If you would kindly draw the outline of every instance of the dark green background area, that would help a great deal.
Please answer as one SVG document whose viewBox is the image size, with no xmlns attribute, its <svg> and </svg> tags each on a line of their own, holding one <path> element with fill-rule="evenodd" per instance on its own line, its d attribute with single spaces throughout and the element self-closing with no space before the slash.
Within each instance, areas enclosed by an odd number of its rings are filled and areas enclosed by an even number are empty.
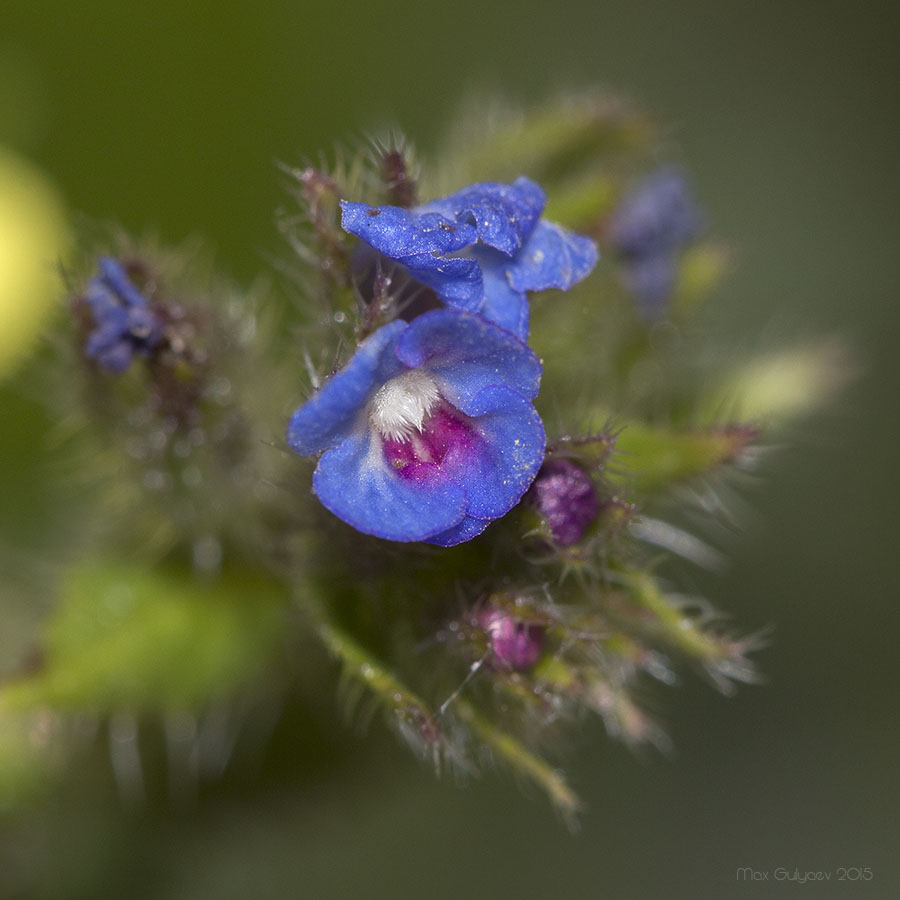
<svg viewBox="0 0 900 900">
<path fill-rule="evenodd" d="M 669 122 L 672 153 L 690 172 L 717 231 L 737 249 L 737 269 L 724 286 L 708 327 L 741 350 L 777 345 L 787 337 L 840 332 L 853 341 L 861 378 L 774 456 L 763 487 L 750 492 L 746 534 L 733 542 L 733 567 L 724 577 L 689 570 L 681 577 L 731 613 L 740 630 L 773 625 L 772 647 L 759 655 L 769 683 L 724 701 L 697 678 L 656 697 L 678 753 L 638 760 L 591 724 L 571 746 L 569 769 L 588 806 L 580 835 L 572 838 L 539 798 L 504 777 L 437 782 L 375 726 L 366 739 L 351 731 L 316 736 L 307 771 L 287 789 L 266 789 L 252 804 L 222 796 L 200 814 L 146 821 L 110 815 L 106 808 L 70 810 L 32 821 L 18 851 L 47 866 L 46 848 L 55 853 L 41 897 L 729 898 L 733 897 L 895 898 L 900 891 L 898 644 L 898 210 L 900 210 L 900 9 L 895 2 L 6 3 L 0 8 L 0 138 L 40 163 L 59 184 L 72 208 L 138 232 L 155 229 L 166 242 L 206 234 L 226 269 L 245 282 L 281 252 L 272 210 L 286 202 L 275 161 L 297 163 L 331 150 L 336 140 L 354 145 L 371 129 L 398 124 L 428 153 L 467 93 L 503 93 L 516 102 L 595 84 L 617 87 Z M 12 428 L 29 405 L 4 393 L 4 523 L 19 521 L 28 535 L 40 522 L 29 510 L 52 509 Z M 832 872 L 829 884 L 773 883 L 776 868 Z M 836 883 L 838 867 L 872 866 L 871 883 Z M 739 883 L 740 866 L 772 873 L 767 884 Z M 23 421 L 18 437 L 40 438 L 40 423 Z M 335 687 L 321 685 L 323 709 Z"/>
</svg>

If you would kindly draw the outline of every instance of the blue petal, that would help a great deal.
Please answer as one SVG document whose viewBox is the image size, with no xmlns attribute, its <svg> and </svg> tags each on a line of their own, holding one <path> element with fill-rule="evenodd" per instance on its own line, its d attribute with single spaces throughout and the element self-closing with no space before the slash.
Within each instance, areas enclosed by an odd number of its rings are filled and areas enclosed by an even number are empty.
<svg viewBox="0 0 900 900">
<path fill-rule="evenodd" d="M 636 185 L 624 198 L 609 224 L 609 241 L 616 249 L 625 254 L 635 256 L 669 251 L 686 244 L 698 236 L 703 227 L 703 215 L 694 200 L 686 176 L 676 169 L 664 168 L 650 175 Z"/>
<path fill-rule="evenodd" d="M 96 322 L 98 321 L 111 310 L 121 310 L 121 304 L 117 297 L 101 278 L 92 278 L 87 284 L 84 296 L 85 301 L 89 306 Z"/>
<path fill-rule="evenodd" d="M 123 266 L 117 260 L 107 257 L 100 257 L 98 263 L 104 281 L 124 302 L 131 306 L 144 306 L 148 302 L 130 281 Z"/>
<path fill-rule="evenodd" d="M 677 273 L 677 265 L 674 252 L 668 253 L 661 252 L 642 257 L 637 257 L 626 261 L 624 271 L 624 280 L 629 290 L 634 294 L 640 312 L 648 318 L 656 318 L 664 313 L 667 302 L 674 291 Z"/>
<path fill-rule="evenodd" d="M 467 515 L 460 524 L 427 539 L 427 543 L 445 547 L 451 547 L 469 540 L 481 534 L 493 520 L 480 519 Z"/>
<path fill-rule="evenodd" d="M 527 340 L 529 328 L 529 311 L 528 300 L 524 290 L 517 290 L 511 285 L 507 267 L 512 264 L 501 257 L 499 263 L 493 258 L 500 255 L 490 250 L 491 259 L 479 254 L 484 281 L 484 303 L 480 311 L 480 315 L 512 333 L 522 340 Z"/>
<path fill-rule="evenodd" d="M 477 230 L 477 238 L 485 245 L 500 251 L 510 257 L 515 256 L 523 246 L 537 223 L 546 201 L 545 194 L 538 184 L 525 177 L 520 177 L 512 185 L 492 182 L 474 184 L 443 198 L 432 201 L 419 208 L 423 212 L 437 212 L 460 225 L 471 223 Z"/>
<path fill-rule="evenodd" d="M 128 312 L 128 331 L 131 337 L 148 348 L 153 348 L 158 344 L 162 336 L 162 325 L 157 317 L 149 307 L 129 307 Z"/>
<path fill-rule="evenodd" d="M 322 456 L 313 477 L 313 490 L 327 509 L 359 531 L 386 539 L 403 542 L 424 540 L 457 525 L 465 515 L 466 491 L 434 464 L 419 464 L 416 479 L 400 476 L 385 460 L 380 439 L 367 429 L 361 429 Z"/>
<path fill-rule="evenodd" d="M 356 352 L 346 367 L 326 381 L 320 390 L 293 414 L 287 427 L 287 444 L 300 455 L 312 454 L 334 446 L 350 434 L 363 410 L 371 393 L 387 380 L 402 371 L 403 367 L 394 354 L 394 348 L 398 337 L 408 326 L 404 321 L 396 320 L 381 328 L 360 344 Z"/>
<path fill-rule="evenodd" d="M 403 265 L 416 280 L 429 287 L 446 303 L 474 311 L 480 307 L 483 295 L 481 271 L 473 259 L 445 256 L 472 245 L 478 240 L 477 229 L 470 224 L 457 222 L 438 213 L 413 211 L 391 206 L 372 207 L 366 204 L 342 201 L 342 227 L 349 233 L 356 235 L 385 256 Z"/>
<path fill-rule="evenodd" d="M 536 226 L 523 249 L 511 260 L 491 249 L 475 249 L 475 256 L 481 267 L 484 280 L 484 304 L 479 314 L 510 331 L 523 340 L 527 340 L 529 315 L 526 291 L 536 291 L 551 288 L 567 289 L 588 275 L 596 263 L 598 256 L 596 245 L 591 239 L 574 233 L 556 224 L 541 219 Z"/>
<path fill-rule="evenodd" d="M 372 207 L 366 204 L 342 201 L 342 228 L 365 241 L 384 255 L 403 265 L 415 279 L 430 288 L 447 304 L 468 311 L 479 311 L 484 295 L 481 271 L 475 259 L 449 255 L 479 243 L 502 253 L 508 258 L 515 256 L 525 245 L 536 226 L 545 202 L 545 194 L 535 182 L 521 176 L 513 185 L 489 182 L 473 185 L 412 211 L 392 206 Z"/>
<path fill-rule="evenodd" d="M 99 365 L 114 374 L 122 374 L 130 365 L 133 355 L 133 346 L 129 340 L 123 338 L 104 346 L 95 353 L 86 353 L 90 357 L 94 357 Z"/>
<path fill-rule="evenodd" d="M 102 315 L 95 315 L 95 326 L 88 336 L 85 345 L 85 353 L 89 356 L 95 356 L 108 346 L 123 338 L 128 333 L 128 313 L 124 308 L 114 305 L 105 310 Z"/>
<path fill-rule="evenodd" d="M 414 319 L 397 343 L 396 352 L 398 359 L 411 368 L 422 367 L 437 379 L 442 395 L 455 407 L 470 416 L 480 415 L 477 399 L 488 386 L 503 386 L 526 398 L 534 398 L 538 392 L 542 370 L 540 361 L 534 352 L 510 333 L 480 317 L 450 309 L 430 311 Z"/>
<path fill-rule="evenodd" d="M 465 488 L 468 500 L 467 513 L 476 518 L 493 519 L 505 514 L 519 501 L 534 479 L 543 461 L 546 441 L 544 429 L 540 418 L 530 401 L 506 387 L 494 385 L 485 388 L 470 403 L 473 424 L 482 440 L 448 473 Z"/>
<path fill-rule="evenodd" d="M 597 263 L 598 255 L 596 244 L 589 238 L 572 232 L 554 223 L 543 220 L 538 223 L 525 247 L 506 268 L 512 289 L 523 291 L 533 291 L 555 288 L 567 290 L 589 274 Z"/>
</svg>

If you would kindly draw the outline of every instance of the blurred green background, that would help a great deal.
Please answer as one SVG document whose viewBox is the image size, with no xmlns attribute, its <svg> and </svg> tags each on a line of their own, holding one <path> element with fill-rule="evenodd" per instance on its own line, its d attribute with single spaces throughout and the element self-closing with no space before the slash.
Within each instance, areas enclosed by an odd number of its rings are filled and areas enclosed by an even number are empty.
<svg viewBox="0 0 900 900">
<path fill-rule="evenodd" d="M 740 630 L 774 625 L 772 646 L 758 657 L 770 683 L 725 701 L 696 678 L 656 698 L 678 748 L 674 759 L 637 759 L 590 724 L 571 748 L 569 772 L 589 806 L 580 835 L 572 837 L 536 793 L 496 776 L 466 785 L 437 781 L 376 724 L 365 737 L 330 723 L 334 684 L 322 684 L 322 726 L 305 748 L 280 748 L 282 769 L 293 751 L 307 758 L 292 779 L 264 778 L 254 795 L 223 791 L 196 813 L 129 816 L 100 790 L 91 806 L 58 801 L 0 829 L 0 896 L 169 898 L 296 897 L 568 898 L 897 897 L 900 890 L 898 580 L 898 313 L 900 6 L 886 0 L 760 4 L 728 0 L 447 3 L 185 3 L 123 4 L 88 0 L 72 4 L 5 2 L 0 10 L 0 142 L 36 162 L 56 182 L 71 209 L 173 242 L 198 233 L 214 241 L 222 265 L 245 284 L 282 250 L 272 211 L 286 200 L 275 162 L 298 163 L 386 124 L 398 124 L 428 153 L 466 94 L 497 92 L 519 102 L 538 101 L 557 89 L 604 85 L 626 92 L 670 124 L 671 153 L 685 164 L 718 232 L 736 248 L 738 263 L 707 326 L 739 349 L 762 348 L 790 336 L 844 333 L 854 344 L 861 377 L 771 460 L 765 484 L 747 497 L 754 510 L 725 577 L 686 570 L 684 583 L 733 613 Z M 54 500 L 42 490 L 40 449 L 47 427 L 26 385 L 14 380 L 0 388 L 2 537 L 35 549 Z M 741 867 L 833 872 L 830 883 L 737 882 Z M 838 868 L 871 866 L 872 882 L 837 883 Z M 25 614 L 11 607 L 4 631 Z"/>
</svg>

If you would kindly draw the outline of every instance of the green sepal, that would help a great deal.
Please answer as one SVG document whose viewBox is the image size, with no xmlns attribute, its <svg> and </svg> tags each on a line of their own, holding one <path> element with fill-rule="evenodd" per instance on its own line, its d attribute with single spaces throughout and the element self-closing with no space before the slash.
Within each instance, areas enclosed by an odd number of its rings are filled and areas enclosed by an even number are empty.
<svg viewBox="0 0 900 900">
<path fill-rule="evenodd" d="M 587 469 L 597 471 L 603 468 L 613 451 L 616 445 L 618 430 L 606 426 L 600 431 L 577 437 L 569 436 L 564 436 L 555 441 L 547 450 L 547 457 L 551 459 L 555 457 L 569 458 L 581 464 Z"/>
<path fill-rule="evenodd" d="M 626 486 L 630 494 L 643 495 L 663 491 L 677 484 L 709 473 L 726 463 L 735 461 L 741 453 L 757 436 L 757 430 L 749 426 L 741 425 L 725 426 L 693 431 L 682 431 L 630 421 L 617 435 L 615 458 L 607 468 L 606 477 L 612 484 Z"/>
</svg>

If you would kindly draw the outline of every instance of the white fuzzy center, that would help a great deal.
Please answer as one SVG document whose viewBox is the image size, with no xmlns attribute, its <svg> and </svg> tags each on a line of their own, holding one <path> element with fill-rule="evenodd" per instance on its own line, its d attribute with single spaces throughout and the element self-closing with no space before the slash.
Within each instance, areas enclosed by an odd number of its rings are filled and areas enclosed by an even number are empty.
<svg viewBox="0 0 900 900">
<path fill-rule="evenodd" d="M 431 377 L 420 369 L 413 369 L 388 381 L 378 389 L 371 401 L 369 414 L 372 425 L 384 438 L 405 442 L 414 432 L 421 432 L 424 419 L 441 397 L 436 384 Z"/>
</svg>

